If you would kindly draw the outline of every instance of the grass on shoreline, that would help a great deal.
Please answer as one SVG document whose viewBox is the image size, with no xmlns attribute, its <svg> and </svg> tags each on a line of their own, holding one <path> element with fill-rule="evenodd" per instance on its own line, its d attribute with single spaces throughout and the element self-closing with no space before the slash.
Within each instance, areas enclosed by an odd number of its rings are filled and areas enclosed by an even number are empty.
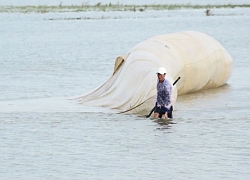
<svg viewBox="0 0 250 180">
<path fill-rule="evenodd" d="M 161 5 L 157 5 L 153 4 L 149 5 L 130 5 L 114 4 L 108 3 L 110 4 L 103 5 L 100 3 L 95 4 L 97 5 L 90 5 L 86 4 L 78 5 L 65 6 L 67 5 L 49 6 L 0 6 L 0 13 L 39 13 L 60 12 L 77 12 L 98 11 L 108 12 L 113 11 L 134 11 L 157 10 L 167 10 L 188 9 L 200 9 L 225 8 L 234 8 L 238 7 L 243 8 L 250 8 L 250 4 L 236 4 L 214 5 L 199 5 L 183 4 Z"/>
</svg>

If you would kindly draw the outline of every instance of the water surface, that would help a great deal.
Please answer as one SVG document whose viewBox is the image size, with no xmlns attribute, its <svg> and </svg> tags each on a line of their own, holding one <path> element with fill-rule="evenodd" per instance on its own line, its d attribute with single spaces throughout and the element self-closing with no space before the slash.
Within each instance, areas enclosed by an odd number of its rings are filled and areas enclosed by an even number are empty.
<svg viewBox="0 0 250 180">
<path fill-rule="evenodd" d="M 227 179 L 249 179 L 250 155 L 250 117 L 249 110 L 250 106 L 249 59 L 250 54 L 249 47 L 250 9 L 244 8 L 213 10 L 214 16 L 207 17 L 203 10 L 188 10 L 162 11 L 139 13 L 118 12 L 102 13 L 60 13 L 37 14 L 1 13 L 0 18 L 1 23 L 0 30 L 0 124 L 1 148 L 0 179 L 114 179 Z M 115 58 L 126 53 L 138 43 L 152 36 L 162 34 L 177 32 L 186 30 L 193 30 L 203 32 L 217 39 L 228 51 L 234 59 L 234 71 L 227 85 L 220 88 L 179 96 L 175 107 L 174 120 L 161 121 L 132 115 L 124 115 L 118 114 L 114 111 L 83 107 L 75 101 L 67 99 L 90 92 L 104 83 L 112 74 Z M 75 20 L 55 20 L 61 17 L 103 17 L 108 17 L 103 19 Z"/>
</svg>

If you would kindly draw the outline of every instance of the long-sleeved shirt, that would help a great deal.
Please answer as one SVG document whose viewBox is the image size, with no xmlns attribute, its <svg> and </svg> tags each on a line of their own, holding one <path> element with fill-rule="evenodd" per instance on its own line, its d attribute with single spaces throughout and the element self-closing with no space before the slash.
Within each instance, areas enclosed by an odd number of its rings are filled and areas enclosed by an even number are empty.
<svg viewBox="0 0 250 180">
<path fill-rule="evenodd" d="M 158 79 L 157 86 L 157 106 L 159 106 L 170 107 L 168 106 L 172 103 L 171 102 L 172 87 L 168 80 L 165 79 L 161 84 Z"/>
</svg>

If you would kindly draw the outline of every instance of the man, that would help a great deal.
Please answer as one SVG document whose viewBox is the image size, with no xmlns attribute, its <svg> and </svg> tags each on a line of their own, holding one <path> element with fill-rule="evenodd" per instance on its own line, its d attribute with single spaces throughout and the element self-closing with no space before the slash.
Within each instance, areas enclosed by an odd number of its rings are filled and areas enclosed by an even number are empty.
<svg viewBox="0 0 250 180">
<path fill-rule="evenodd" d="M 160 67 L 157 72 L 158 81 L 157 82 L 157 98 L 154 113 L 154 117 L 157 118 L 161 118 L 163 114 L 163 119 L 172 118 L 172 110 L 173 112 L 172 103 L 172 97 L 171 99 L 172 93 L 172 86 L 168 80 L 166 79 L 165 78 L 166 74 L 166 70 L 164 67 Z"/>
</svg>

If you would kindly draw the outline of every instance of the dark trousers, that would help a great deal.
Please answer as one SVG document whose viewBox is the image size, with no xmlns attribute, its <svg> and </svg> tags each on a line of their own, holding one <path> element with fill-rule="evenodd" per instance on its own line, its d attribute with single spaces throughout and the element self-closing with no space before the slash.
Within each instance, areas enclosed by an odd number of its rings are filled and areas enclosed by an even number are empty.
<svg viewBox="0 0 250 180">
<path fill-rule="evenodd" d="M 167 111 L 168 115 L 168 118 L 173 118 L 173 114 L 172 113 L 173 109 L 172 105 L 170 108 L 171 109 L 166 111 L 166 108 L 162 108 L 164 109 L 157 107 L 157 104 L 155 107 L 155 112 L 159 113 L 159 118 L 162 118 L 162 114 L 163 116 Z"/>
</svg>

